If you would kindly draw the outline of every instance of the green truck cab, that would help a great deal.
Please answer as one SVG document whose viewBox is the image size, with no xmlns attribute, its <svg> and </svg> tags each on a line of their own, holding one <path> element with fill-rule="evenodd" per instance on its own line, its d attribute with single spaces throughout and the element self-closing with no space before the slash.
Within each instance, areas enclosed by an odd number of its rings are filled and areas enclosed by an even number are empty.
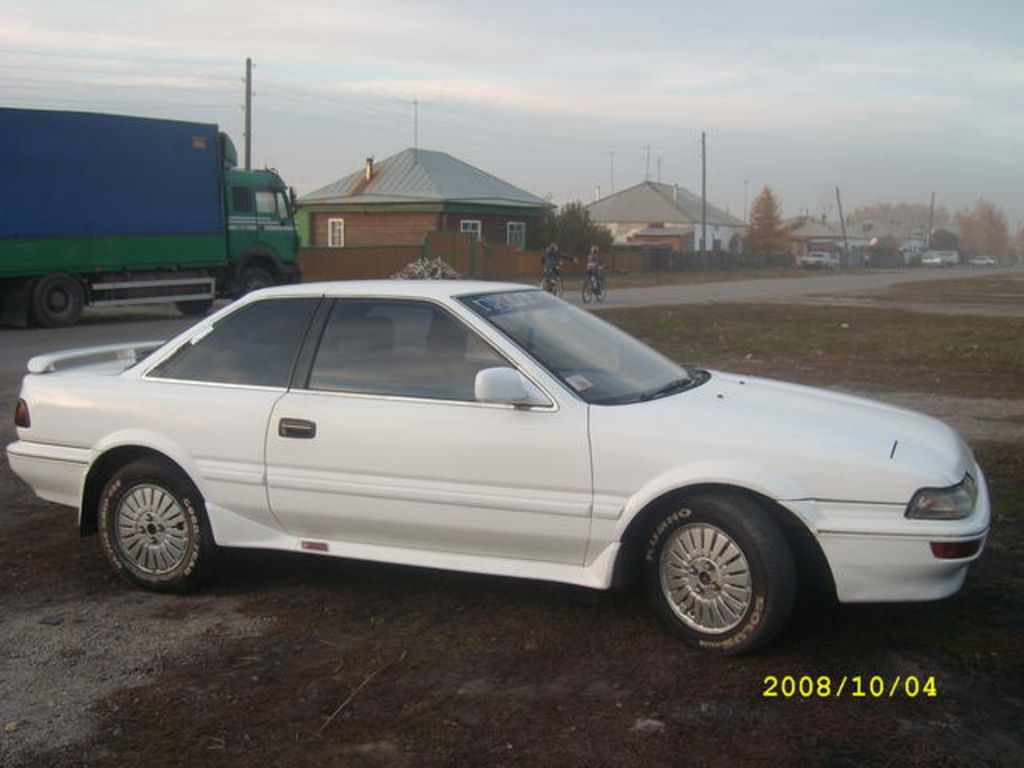
<svg viewBox="0 0 1024 768">
<path fill-rule="evenodd" d="M 76 323 L 83 308 L 170 302 L 189 315 L 206 313 L 217 297 L 233 298 L 258 288 L 299 280 L 299 240 L 295 225 L 294 194 L 275 170 L 238 170 L 237 153 L 230 139 L 213 125 L 90 113 L 0 109 L 0 133 L 6 137 L 0 149 L 0 322 L 13 325 L 67 326 Z"/>
</svg>

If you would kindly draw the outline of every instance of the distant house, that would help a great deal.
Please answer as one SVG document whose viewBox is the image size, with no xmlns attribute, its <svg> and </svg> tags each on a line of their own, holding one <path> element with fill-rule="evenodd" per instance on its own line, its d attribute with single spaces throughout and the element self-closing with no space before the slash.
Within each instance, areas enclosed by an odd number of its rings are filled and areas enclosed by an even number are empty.
<svg viewBox="0 0 1024 768">
<path fill-rule="evenodd" d="M 428 232 L 445 231 L 468 233 L 481 240 L 524 248 L 531 221 L 544 210 L 553 206 L 541 198 L 442 152 L 420 149 L 408 149 L 377 163 L 368 157 L 363 168 L 300 198 L 300 204 L 309 216 L 309 245 L 320 247 L 420 244 Z"/>
<path fill-rule="evenodd" d="M 824 217 L 798 216 L 784 221 L 783 225 L 788 231 L 790 236 L 792 253 L 797 264 L 811 251 L 834 253 L 842 253 L 844 249 L 844 240 L 840 225 L 828 223 Z"/>
<path fill-rule="evenodd" d="M 926 224 L 894 220 L 873 219 L 859 222 L 847 222 L 847 230 L 850 238 L 868 245 L 872 245 L 884 239 L 892 240 L 899 244 L 899 249 L 905 264 L 920 259 L 927 246 L 928 237 Z"/>
<path fill-rule="evenodd" d="M 646 181 L 596 201 L 587 206 L 591 219 L 609 229 L 618 243 L 644 243 L 670 245 L 674 250 L 685 251 L 699 250 L 702 217 L 700 197 L 677 185 Z M 706 207 L 707 222 L 706 249 L 740 254 L 745 226 L 743 221 L 709 203 Z"/>
</svg>

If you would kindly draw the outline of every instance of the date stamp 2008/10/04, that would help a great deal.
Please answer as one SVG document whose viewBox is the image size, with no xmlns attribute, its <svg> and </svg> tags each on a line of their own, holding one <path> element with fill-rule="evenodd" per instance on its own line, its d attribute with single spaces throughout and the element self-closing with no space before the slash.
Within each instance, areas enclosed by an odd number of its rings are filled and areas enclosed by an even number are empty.
<svg viewBox="0 0 1024 768">
<path fill-rule="evenodd" d="M 815 675 L 786 676 L 768 675 L 763 678 L 762 698 L 874 698 L 934 698 L 939 695 L 935 676 L 899 675 L 888 677 L 880 675 Z"/>
</svg>

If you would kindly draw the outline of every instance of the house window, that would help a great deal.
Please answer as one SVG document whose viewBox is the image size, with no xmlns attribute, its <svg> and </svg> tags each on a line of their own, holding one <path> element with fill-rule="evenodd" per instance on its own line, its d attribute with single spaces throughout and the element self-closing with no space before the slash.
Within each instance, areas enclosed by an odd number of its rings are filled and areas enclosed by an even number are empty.
<svg viewBox="0 0 1024 768">
<path fill-rule="evenodd" d="M 526 230 L 526 226 L 524 222 L 519 222 L 511 221 L 507 223 L 507 244 L 519 250 L 525 249 Z"/>
<path fill-rule="evenodd" d="M 329 218 L 327 222 L 328 238 L 328 247 L 340 248 L 345 246 L 345 222 L 343 218 Z"/>
<path fill-rule="evenodd" d="M 469 220 L 463 219 L 460 223 L 460 232 L 465 233 L 472 234 L 476 240 L 482 239 L 482 225 L 480 220 Z"/>
</svg>

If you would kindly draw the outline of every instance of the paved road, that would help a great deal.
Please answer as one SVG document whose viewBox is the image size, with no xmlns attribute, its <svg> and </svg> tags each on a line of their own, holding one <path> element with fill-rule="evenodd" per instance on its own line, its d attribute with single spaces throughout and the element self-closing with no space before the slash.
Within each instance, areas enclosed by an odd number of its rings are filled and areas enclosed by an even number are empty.
<svg viewBox="0 0 1024 768">
<path fill-rule="evenodd" d="M 947 269 L 922 269 L 890 270 L 862 273 L 825 274 L 792 278 L 773 278 L 723 281 L 715 283 L 615 289 L 613 280 L 607 306 L 631 307 L 716 302 L 767 302 L 803 299 L 810 296 L 833 296 L 877 292 L 900 283 L 950 279 L 960 277 L 971 277 L 1024 274 L 1020 268 L 983 269 L 966 267 Z"/>
<path fill-rule="evenodd" d="M 615 289 L 613 283 L 609 301 L 602 307 L 620 307 L 723 302 L 764 302 L 806 299 L 811 296 L 838 296 L 883 290 L 898 283 L 964 277 L 1024 274 L 1020 268 L 981 269 L 962 267 L 942 270 L 909 269 L 858 273 L 826 274 L 795 278 L 767 278 L 695 284 Z M 168 339 L 189 326 L 194 320 L 182 317 L 169 307 L 158 306 L 150 309 L 131 308 L 88 311 L 79 325 L 66 329 L 18 329 L 0 328 L 0 373 L 21 372 L 30 356 L 45 352 L 106 343 Z M 578 303 L 577 291 L 566 297 Z"/>
</svg>

